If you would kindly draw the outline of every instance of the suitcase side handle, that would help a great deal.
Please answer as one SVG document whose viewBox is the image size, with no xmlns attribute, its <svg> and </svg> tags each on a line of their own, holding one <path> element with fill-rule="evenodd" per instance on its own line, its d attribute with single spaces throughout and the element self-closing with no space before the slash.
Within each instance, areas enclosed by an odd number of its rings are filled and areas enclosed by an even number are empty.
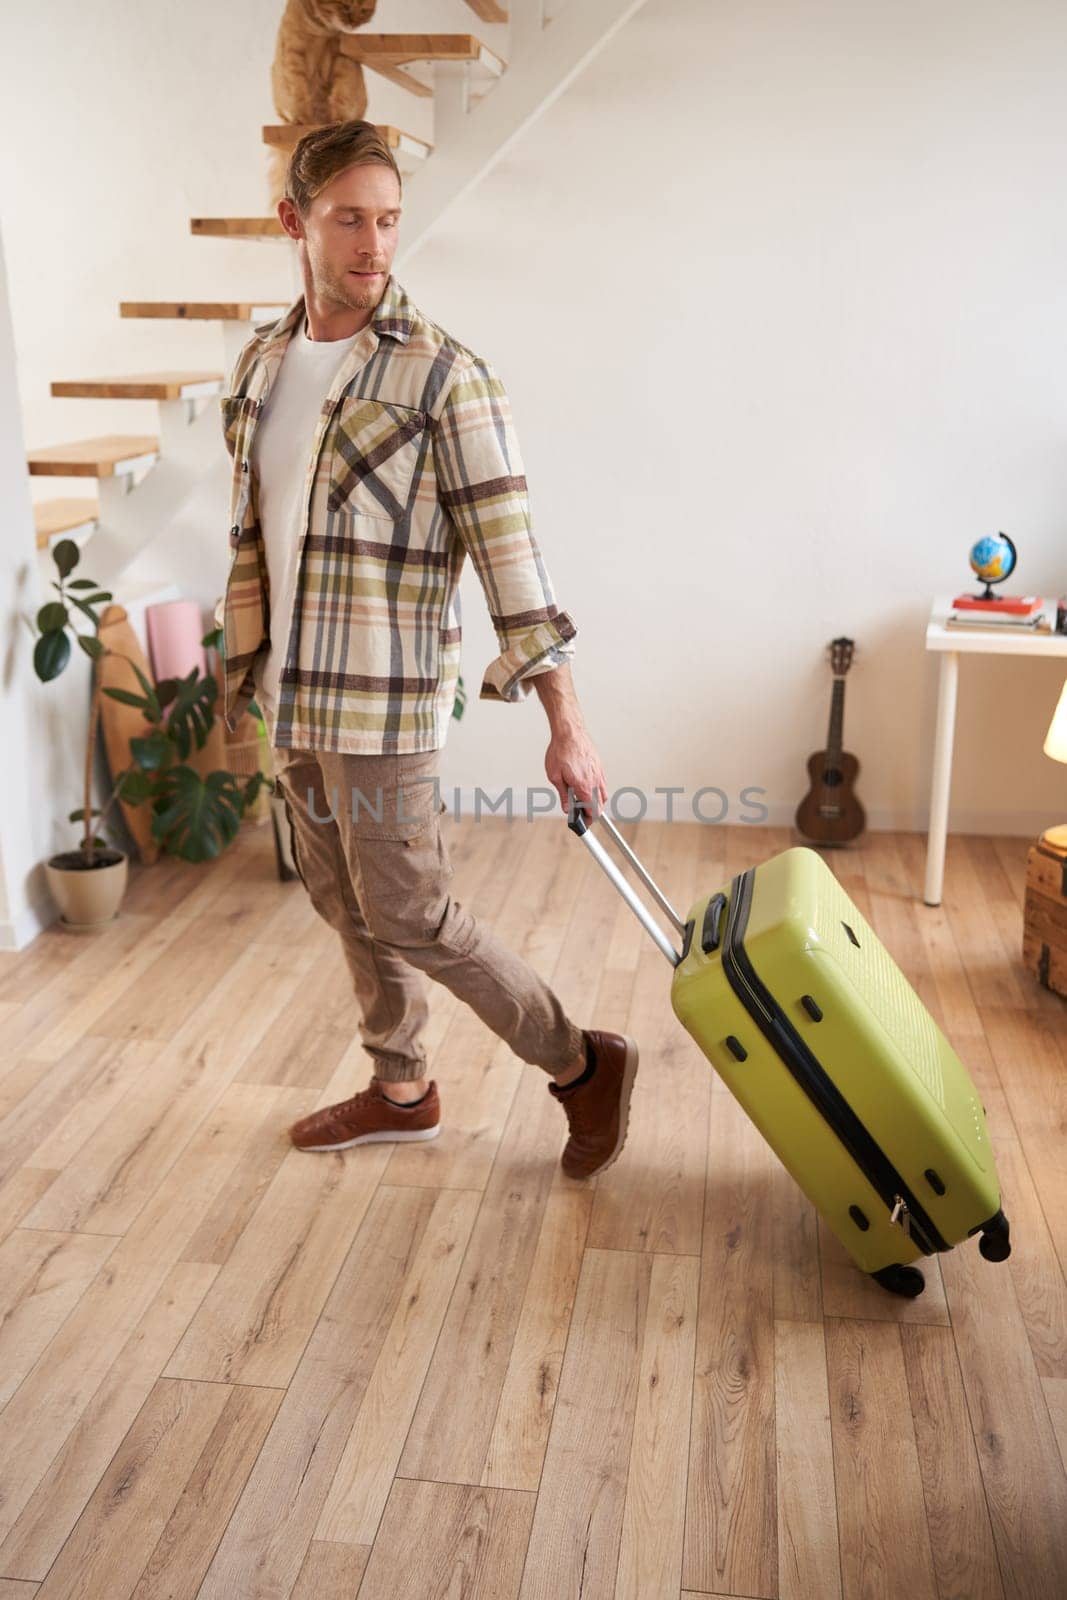
<svg viewBox="0 0 1067 1600">
<path fill-rule="evenodd" d="M 592 826 L 594 820 L 606 828 L 630 864 L 679 932 L 686 936 L 687 927 L 625 840 L 603 811 L 587 819 L 582 803 L 578 802 L 568 820 L 568 827 L 581 838 L 661 951 L 674 967 L 684 958 L 674 947 L 672 942 L 610 857 L 599 840 L 593 837 Z"/>
</svg>

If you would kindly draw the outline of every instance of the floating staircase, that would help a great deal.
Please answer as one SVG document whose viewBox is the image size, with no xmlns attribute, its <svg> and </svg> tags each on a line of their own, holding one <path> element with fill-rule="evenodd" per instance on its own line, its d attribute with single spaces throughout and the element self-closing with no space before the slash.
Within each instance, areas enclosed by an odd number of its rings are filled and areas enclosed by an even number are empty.
<svg viewBox="0 0 1067 1600">
<path fill-rule="evenodd" d="M 434 80 L 425 71 L 433 63 L 464 64 L 468 66 L 473 98 L 480 98 L 506 70 L 506 62 L 472 34 L 374 34 L 362 31 L 341 37 L 339 52 L 419 97 L 433 98 Z M 422 73 L 413 73 L 410 69 L 414 66 L 421 68 Z"/>
</svg>

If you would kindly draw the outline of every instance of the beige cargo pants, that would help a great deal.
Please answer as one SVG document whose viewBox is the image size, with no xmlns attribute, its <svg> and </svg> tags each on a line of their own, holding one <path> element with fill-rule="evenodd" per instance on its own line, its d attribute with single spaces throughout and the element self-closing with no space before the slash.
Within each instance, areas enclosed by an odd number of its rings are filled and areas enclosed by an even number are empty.
<svg viewBox="0 0 1067 1600">
<path fill-rule="evenodd" d="M 531 967 L 508 949 L 449 893 L 453 871 L 439 822 L 446 806 L 438 801 L 439 752 L 369 756 L 273 748 L 275 778 L 290 821 L 295 864 L 316 911 L 340 936 L 361 1015 L 360 1035 L 376 1077 L 392 1081 L 428 1076 L 422 1036 L 428 1017 L 426 975 L 438 981 L 469 1006 L 522 1059 L 555 1074 L 576 1060 L 584 1047 L 581 1029 L 569 1020 L 556 996 Z"/>
</svg>

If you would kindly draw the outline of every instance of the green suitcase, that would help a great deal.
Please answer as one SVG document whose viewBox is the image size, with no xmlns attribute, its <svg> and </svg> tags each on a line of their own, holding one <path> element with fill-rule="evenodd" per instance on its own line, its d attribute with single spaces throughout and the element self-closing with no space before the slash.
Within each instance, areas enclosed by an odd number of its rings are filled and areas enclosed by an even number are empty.
<svg viewBox="0 0 1067 1600">
<path fill-rule="evenodd" d="M 980 1252 L 988 1260 L 1005 1260 L 1011 1246 L 982 1104 L 966 1068 L 910 984 L 816 850 L 797 846 L 735 876 L 727 886 L 696 901 L 683 922 L 604 813 L 592 821 L 579 813 L 568 824 L 587 844 L 673 965 L 671 999 L 674 1012 L 857 1264 L 890 1292 L 915 1297 L 926 1285 L 912 1263 L 981 1233 Z M 680 955 L 592 833 L 603 825 L 684 938 Z"/>
</svg>

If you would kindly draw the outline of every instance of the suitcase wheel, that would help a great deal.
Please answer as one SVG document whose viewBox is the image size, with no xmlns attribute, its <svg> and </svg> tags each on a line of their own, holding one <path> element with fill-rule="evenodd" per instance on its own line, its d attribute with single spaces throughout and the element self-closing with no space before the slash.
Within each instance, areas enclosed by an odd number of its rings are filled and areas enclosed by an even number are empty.
<svg viewBox="0 0 1067 1600">
<path fill-rule="evenodd" d="M 998 1262 L 1006 1260 L 1011 1254 L 1010 1232 L 1008 1220 L 1002 1211 L 998 1211 L 995 1217 L 988 1223 L 983 1226 L 982 1237 L 979 1242 L 980 1252 L 987 1261 Z"/>
<path fill-rule="evenodd" d="M 873 1279 L 889 1292 L 903 1297 L 914 1298 L 923 1293 L 926 1285 L 922 1273 L 914 1267 L 895 1264 L 869 1274 Z"/>
</svg>

